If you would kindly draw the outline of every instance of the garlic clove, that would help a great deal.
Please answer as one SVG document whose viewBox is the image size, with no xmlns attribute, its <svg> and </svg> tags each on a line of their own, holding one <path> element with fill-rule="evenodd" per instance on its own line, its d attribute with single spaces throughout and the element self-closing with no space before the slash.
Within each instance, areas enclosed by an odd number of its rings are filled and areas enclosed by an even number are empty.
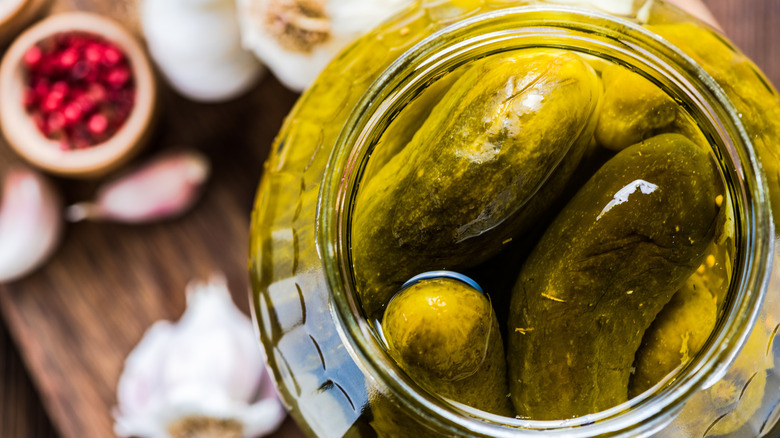
<svg viewBox="0 0 780 438">
<path fill-rule="evenodd" d="M 412 4 L 413 0 L 238 0 L 239 20 L 243 45 L 254 52 L 284 85 L 295 91 L 301 91 L 308 87 L 336 54 L 353 41 L 408 5 Z"/>
<path fill-rule="evenodd" d="M 151 55 L 168 81 L 178 92 L 191 99 L 198 101 L 211 102 L 228 100 L 244 93 L 260 79 L 264 69 L 255 57 L 241 46 L 236 7 L 234 0 L 143 0 L 141 7 L 141 18 L 144 32 Z"/>
<path fill-rule="evenodd" d="M 223 277 L 215 277 L 207 284 L 193 283 L 188 287 L 187 309 L 177 323 L 158 322 L 149 329 L 139 344 L 128 357 L 118 385 L 115 431 L 119 436 L 158 437 L 211 436 L 234 436 L 253 437 L 270 433 L 277 429 L 286 415 L 265 367 L 265 358 L 255 338 L 252 322 L 234 306 Z"/>
<path fill-rule="evenodd" d="M 2 204 L 0 208 L 0 283 L 18 279 L 35 269 L 45 262 L 53 252 L 59 242 L 63 229 L 60 211 L 62 203 L 59 195 L 45 177 L 30 169 L 20 168 L 9 171 L 4 178 Z"/>
<path fill-rule="evenodd" d="M 66 219 L 71 222 L 77 222 L 83 220 L 108 220 L 129 223 L 144 223 L 177 217 L 191 208 L 197 200 L 210 173 L 210 164 L 208 159 L 197 151 L 181 151 L 156 157 L 133 172 L 106 185 L 99 190 L 95 201 L 78 203 L 67 208 Z"/>
</svg>

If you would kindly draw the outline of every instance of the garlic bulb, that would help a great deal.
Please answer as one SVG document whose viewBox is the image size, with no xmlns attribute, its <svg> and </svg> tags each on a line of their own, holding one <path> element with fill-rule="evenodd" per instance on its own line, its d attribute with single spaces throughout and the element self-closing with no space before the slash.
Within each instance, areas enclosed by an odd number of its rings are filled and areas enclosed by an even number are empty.
<svg viewBox="0 0 780 438">
<path fill-rule="evenodd" d="M 83 202 L 70 206 L 66 211 L 66 218 L 73 223 L 86 219 L 93 220 L 110 220 L 129 223 L 142 223 L 179 216 L 191 208 L 200 195 L 202 186 L 208 178 L 210 171 L 210 164 L 206 157 L 196 151 L 182 151 L 174 153 L 165 154 L 152 160 L 133 172 L 100 188 L 95 202 Z"/>
<path fill-rule="evenodd" d="M 325 66 L 343 47 L 413 2 L 412 0 L 238 0 L 239 17 L 244 45 L 253 51 L 284 85 L 295 91 L 301 91 L 310 85 Z"/>
<path fill-rule="evenodd" d="M 242 48 L 238 26 L 236 6 L 233 0 L 143 0 L 140 8 L 141 22 L 150 53 L 171 85 L 182 94 L 191 99 L 199 101 L 224 101 L 240 95 L 257 82 L 263 70 L 262 65 L 247 51 Z"/>
<path fill-rule="evenodd" d="M 29 169 L 20 168 L 10 171 L 4 178 L 0 210 L 0 283 L 15 280 L 30 272 L 46 261 L 56 247 L 62 234 L 61 201 L 59 195 L 43 176 Z"/>
<path fill-rule="evenodd" d="M 115 432 L 122 437 L 181 438 L 195 436 L 226 437 L 253 437 L 268 434 L 277 429 L 286 414 L 277 396 L 265 367 L 265 361 L 249 319 L 235 307 L 223 277 L 213 277 L 208 284 L 193 283 L 188 286 L 186 310 L 177 324 L 161 320 L 150 327 L 140 342 L 128 357 L 118 384 L 118 405 L 115 411 Z"/>
</svg>

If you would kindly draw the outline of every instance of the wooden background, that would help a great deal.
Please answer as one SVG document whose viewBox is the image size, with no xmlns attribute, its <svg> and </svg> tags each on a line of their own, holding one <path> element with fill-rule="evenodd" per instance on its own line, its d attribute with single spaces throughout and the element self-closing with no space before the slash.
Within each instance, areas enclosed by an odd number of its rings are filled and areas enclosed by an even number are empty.
<svg viewBox="0 0 780 438">
<path fill-rule="evenodd" d="M 45 269 L 28 278 L 0 288 L 0 438 L 32 437 L 98 438 L 112 436 L 111 410 L 115 403 L 115 388 L 124 358 L 150 324 L 159 319 L 177 319 L 184 308 L 184 288 L 189 279 L 207 276 L 216 270 L 226 273 L 238 307 L 248 311 L 246 261 L 249 218 L 255 188 L 272 139 L 297 96 L 268 75 L 253 92 L 231 103 L 206 105 L 191 103 L 167 90 L 163 89 L 164 115 L 157 137 L 145 155 L 180 145 L 204 150 L 213 160 L 214 173 L 201 201 L 192 213 L 175 222 L 143 226 L 85 223 L 68 226 L 61 248 Z M 730 38 L 758 64 L 776 86 L 780 84 L 780 0 L 705 0 Z M 79 9 L 92 10 L 119 17 L 125 16 L 128 1 L 108 0 L 55 0 L 55 10 Z M 61 181 L 63 192 L 69 203 L 92 197 L 97 183 Z M 18 160 L 0 137 L 0 175 Z M 289 419 L 276 437 L 301 436 Z"/>
</svg>

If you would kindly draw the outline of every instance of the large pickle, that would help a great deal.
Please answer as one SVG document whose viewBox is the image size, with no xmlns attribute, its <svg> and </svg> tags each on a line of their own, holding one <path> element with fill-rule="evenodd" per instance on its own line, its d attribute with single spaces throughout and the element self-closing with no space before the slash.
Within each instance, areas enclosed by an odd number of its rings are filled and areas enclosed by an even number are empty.
<svg viewBox="0 0 780 438">
<path fill-rule="evenodd" d="M 505 240 L 523 230 L 560 194 L 580 160 L 595 128 L 595 111 L 601 91 L 601 85 L 593 69 L 575 54 L 556 50 L 527 50 L 491 56 L 471 65 L 436 106 L 409 144 L 364 185 L 358 196 L 352 226 L 352 251 L 357 286 L 364 307 L 370 315 L 383 308 L 400 285 L 415 274 L 434 269 L 459 269 L 477 264 L 499 251 Z"/>
<path fill-rule="evenodd" d="M 716 232 L 720 208 L 715 199 L 724 192 L 710 155 L 679 134 L 664 134 L 624 149 L 604 165 L 573 198 L 550 226 L 524 265 L 513 291 L 508 330 L 508 363 L 511 395 L 518 415 L 539 420 L 563 419 L 598 412 L 627 401 L 630 371 L 643 334 L 663 307 L 699 265 Z"/>
<path fill-rule="evenodd" d="M 699 275 L 694 273 L 661 311 L 643 337 L 641 346 L 636 354 L 634 366 L 635 371 L 630 380 L 629 387 L 629 397 L 634 397 L 651 388 L 679 366 L 685 364 L 697 354 L 709 337 L 716 324 L 717 312 L 716 299 L 707 288 Z"/>
<path fill-rule="evenodd" d="M 483 293 L 460 281 L 449 278 L 434 278 L 421 281 L 403 290 L 391 300 L 384 315 L 382 325 L 389 351 L 403 369 L 420 385 L 435 393 L 466 405 L 499 415 L 512 416 L 513 412 L 508 395 L 504 349 L 497 320 L 490 302 Z"/>
</svg>

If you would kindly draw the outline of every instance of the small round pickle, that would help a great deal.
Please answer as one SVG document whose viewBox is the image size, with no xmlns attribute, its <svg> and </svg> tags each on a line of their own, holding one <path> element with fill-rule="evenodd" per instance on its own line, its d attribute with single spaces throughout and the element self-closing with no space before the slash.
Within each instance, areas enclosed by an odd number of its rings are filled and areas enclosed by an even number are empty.
<svg viewBox="0 0 780 438">
<path fill-rule="evenodd" d="M 640 75 L 620 66 L 612 65 L 603 70 L 602 77 L 605 89 L 600 107 L 597 127 L 595 133 L 596 140 L 604 147 L 611 150 L 618 151 L 654 135 L 658 130 L 671 124 L 677 117 L 678 107 L 675 101 L 654 84 Z"/>
<path fill-rule="evenodd" d="M 651 388 L 679 366 L 687 363 L 699 352 L 715 327 L 717 316 L 716 299 L 706 287 L 698 274 L 693 274 L 659 314 L 645 333 L 640 347 L 636 354 L 634 365 L 635 372 L 629 381 L 629 398 L 633 398 Z"/>
<path fill-rule="evenodd" d="M 390 302 L 383 318 L 382 326 L 390 354 L 409 375 L 419 384 L 430 391 L 458 402 L 478 409 L 500 415 L 510 416 L 514 414 L 507 396 L 508 392 L 504 351 L 498 324 L 490 302 L 486 296 L 472 287 L 458 280 L 447 278 L 434 278 L 420 281 L 399 292 Z"/>
<path fill-rule="evenodd" d="M 715 235 L 720 209 L 715 198 L 723 193 L 722 183 L 709 154 L 679 134 L 663 134 L 626 148 L 611 159 L 583 186 L 550 226 L 524 265 L 513 291 L 508 328 L 508 362 L 511 396 L 519 416 L 540 420 L 557 420 L 595 413 L 627 401 L 630 371 L 643 335 L 661 309 L 698 267 Z"/>
<path fill-rule="evenodd" d="M 381 311 L 404 281 L 419 272 L 441 269 L 459 270 L 476 265 L 501 250 L 503 241 L 527 229 L 550 205 L 564 189 L 592 138 L 597 104 L 601 94 L 601 85 L 595 71 L 577 55 L 566 51 L 546 49 L 514 51 L 488 57 L 469 65 L 436 106 L 409 143 L 371 178 L 363 182 L 356 203 L 352 226 L 353 263 L 358 291 L 366 314 L 373 315 Z"/>
</svg>

